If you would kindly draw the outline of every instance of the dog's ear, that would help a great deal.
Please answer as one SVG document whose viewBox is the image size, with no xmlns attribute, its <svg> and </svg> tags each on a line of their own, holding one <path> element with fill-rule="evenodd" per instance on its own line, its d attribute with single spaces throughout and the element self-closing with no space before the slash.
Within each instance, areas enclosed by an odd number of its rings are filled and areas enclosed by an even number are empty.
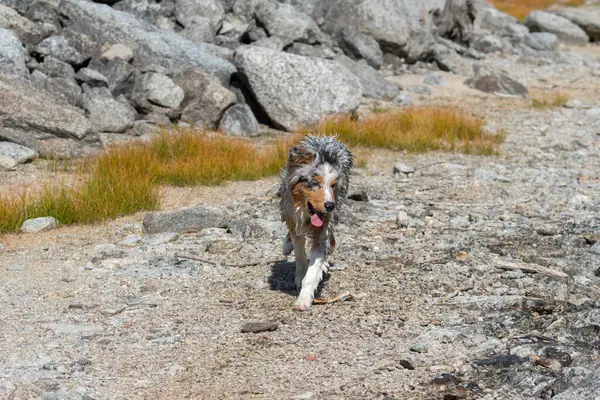
<svg viewBox="0 0 600 400">
<path fill-rule="evenodd" d="M 314 161 L 315 154 L 311 151 L 305 147 L 301 145 L 293 146 L 289 151 L 289 163 L 291 167 L 297 167 L 310 164 Z"/>
</svg>

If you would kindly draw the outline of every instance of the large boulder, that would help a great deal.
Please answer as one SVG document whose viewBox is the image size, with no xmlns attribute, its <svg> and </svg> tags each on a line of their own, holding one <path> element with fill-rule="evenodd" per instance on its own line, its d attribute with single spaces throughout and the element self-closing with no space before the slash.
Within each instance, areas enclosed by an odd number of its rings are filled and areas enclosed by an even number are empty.
<svg viewBox="0 0 600 400">
<path fill-rule="evenodd" d="M 0 5 L 0 28 L 12 30 L 23 43 L 30 44 L 37 44 L 50 33 L 48 28 L 42 25 L 37 24 L 22 16 L 19 13 L 12 9 L 3 5 Z"/>
<path fill-rule="evenodd" d="M 374 38 L 379 44 L 383 51 L 404 58 L 410 63 L 429 58 L 433 54 L 435 47 L 435 41 L 430 31 L 428 11 L 434 8 L 438 8 L 444 6 L 445 0 L 422 0 L 418 2 L 411 0 L 365 0 L 361 1 L 349 0 L 329 1 L 329 7 L 324 7 L 313 15 L 317 18 L 322 18 L 324 23 L 321 27 L 324 31 L 338 35 L 345 29 L 350 26 L 356 27 L 359 31 Z"/>
<path fill-rule="evenodd" d="M 197 69 L 190 69 L 180 73 L 173 78 L 175 83 L 183 89 L 185 95 L 183 100 L 180 105 L 181 113 L 180 119 L 185 122 L 189 122 L 199 127 L 207 129 L 215 129 L 217 126 L 226 109 L 235 103 L 236 99 L 236 95 L 232 92 L 220 84 L 217 80 Z"/>
<path fill-rule="evenodd" d="M 178 233 L 193 232 L 198 232 L 206 228 L 222 228 L 227 226 L 229 217 L 225 211 L 212 207 L 200 205 L 184 208 L 178 210 L 161 212 L 154 212 L 146 214 L 143 221 L 143 227 L 147 233 L 174 232 Z"/>
<path fill-rule="evenodd" d="M 93 128 L 96 132 L 119 133 L 123 133 L 132 127 L 137 113 L 133 107 L 127 103 L 120 102 L 112 98 L 108 90 L 104 88 L 108 93 L 97 90 L 91 90 L 81 95 L 81 105 L 86 111 Z"/>
<path fill-rule="evenodd" d="M 259 124 L 250 107 L 246 104 L 236 104 L 226 110 L 219 124 L 219 130 L 228 135 L 235 136 L 250 136 L 259 132 L 260 128 Z"/>
<path fill-rule="evenodd" d="M 221 57 L 227 52 L 215 45 L 194 43 L 176 33 L 158 28 L 151 24 L 138 20 L 134 15 L 112 9 L 111 7 L 82 0 L 61 0 L 59 7 L 60 13 L 66 17 L 65 21 L 70 30 L 82 33 L 102 44 L 115 44 L 119 43 L 127 46 L 133 50 L 135 64 L 143 70 L 161 71 L 173 74 L 192 67 L 196 67 L 207 73 L 217 76 L 223 84 L 228 84 L 231 76 L 235 71 L 235 66 Z"/>
<path fill-rule="evenodd" d="M 235 63 L 245 78 L 250 90 L 275 126 L 288 130 L 294 130 L 317 122 L 327 114 L 352 112 L 358 107 L 362 93 L 360 82 L 349 70 L 335 61 L 305 57 L 276 51 L 256 46 L 244 46 L 235 52 Z"/>
<path fill-rule="evenodd" d="M 42 41 L 34 48 L 34 52 L 39 55 L 44 57 L 48 56 L 52 56 L 64 62 L 74 65 L 79 65 L 86 61 L 86 57 L 78 52 L 75 48 L 72 47 L 64 36 L 53 36 L 47 38 Z"/>
<path fill-rule="evenodd" d="M 343 55 L 339 55 L 333 59 L 342 65 L 352 72 L 355 76 L 359 78 L 362 88 L 363 95 L 370 98 L 389 101 L 395 98 L 400 92 L 398 85 L 385 79 L 382 75 L 364 61 L 355 61 Z"/>
<path fill-rule="evenodd" d="M 559 45 L 559 41 L 555 34 L 547 32 L 535 32 L 529 34 L 525 36 L 523 43 L 529 47 L 535 50 L 542 51 L 552 51 L 557 49 Z"/>
<path fill-rule="evenodd" d="M 218 21 L 222 21 L 224 14 L 224 8 L 220 2 L 216 0 L 177 0 L 176 5 L 175 14 L 178 22 L 185 27 L 189 25 L 193 18 L 199 16 L 208 18 L 215 22 Z"/>
<path fill-rule="evenodd" d="M 544 11 L 533 11 L 528 14 L 524 22 L 531 32 L 548 32 L 553 33 L 562 41 L 573 44 L 584 44 L 589 42 L 589 38 L 583 29 L 573 23 L 568 19 L 559 15 Z"/>
<path fill-rule="evenodd" d="M 562 8 L 554 10 L 552 12 L 569 20 L 584 30 L 590 39 L 595 42 L 600 40 L 600 8 L 596 7 L 584 7 L 578 8 L 570 7 L 568 8 Z"/>
<path fill-rule="evenodd" d="M 346 55 L 355 60 L 363 59 L 371 66 L 376 69 L 379 69 L 383 63 L 383 53 L 377 41 L 371 37 L 362 33 L 354 27 L 348 27 L 340 33 L 340 45 Z"/>
<path fill-rule="evenodd" d="M 0 131 L 0 139 L 14 142 L 36 150 L 43 156 L 51 156 L 66 157 L 86 153 L 90 147 L 94 148 L 98 145 L 97 138 L 90 134 L 92 126 L 79 109 L 69 106 L 40 90 L 35 85 L 16 79 L 0 78 Z"/>
<path fill-rule="evenodd" d="M 306 43 L 313 44 L 320 40 L 322 36 L 322 32 L 313 20 L 308 15 L 298 12 L 292 5 L 278 3 L 264 2 L 256 7 L 255 14 L 257 19 L 270 36 L 277 36 L 291 42 L 298 41 Z"/>
<path fill-rule="evenodd" d="M 113 96 L 117 97 L 122 94 L 129 98 L 131 95 L 138 71 L 130 64 L 119 57 L 114 57 L 108 61 L 95 59 L 90 63 L 89 68 L 97 71 L 107 78 L 109 88 Z"/>
<path fill-rule="evenodd" d="M 184 93 L 183 89 L 175 84 L 172 79 L 164 75 L 157 73 L 147 73 L 142 75 L 137 79 L 133 88 L 132 99 L 135 105 L 141 112 L 148 113 L 152 112 L 162 114 L 166 114 L 179 107 L 184 98 Z"/>
<path fill-rule="evenodd" d="M 504 73 L 493 69 L 486 65 L 476 65 L 474 68 L 475 75 L 464 82 L 466 85 L 472 88 L 488 93 L 504 95 L 525 96 L 529 93 L 526 87 Z"/>
<path fill-rule="evenodd" d="M 0 74 L 7 77 L 24 78 L 28 75 L 28 70 L 25 63 L 26 56 L 26 52 L 17 36 L 12 31 L 0 28 Z"/>
<path fill-rule="evenodd" d="M 34 159 L 38 155 L 35 151 L 23 146 L 13 143 L 4 141 L 0 141 L 0 170 L 4 169 L 8 170 L 13 168 L 19 164 L 25 163 Z"/>
</svg>

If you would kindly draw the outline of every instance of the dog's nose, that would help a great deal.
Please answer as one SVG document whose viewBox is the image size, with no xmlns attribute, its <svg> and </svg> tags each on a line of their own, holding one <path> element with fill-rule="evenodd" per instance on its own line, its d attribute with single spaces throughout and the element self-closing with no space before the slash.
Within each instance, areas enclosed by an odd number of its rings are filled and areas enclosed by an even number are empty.
<svg viewBox="0 0 600 400">
<path fill-rule="evenodd" d="M 333 202 L 328 201 L 324 203 L 324 204 L 326 211 L 330 212 L 334 210 L 335 206 L 335 203 Z"/>
</svg>

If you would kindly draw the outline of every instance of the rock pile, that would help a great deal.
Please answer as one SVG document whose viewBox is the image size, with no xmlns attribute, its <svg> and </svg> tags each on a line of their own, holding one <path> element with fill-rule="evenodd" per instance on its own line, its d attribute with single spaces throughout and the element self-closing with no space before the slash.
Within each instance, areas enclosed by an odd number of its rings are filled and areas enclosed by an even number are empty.
<svg viewBox="0 0 600 400">
<path fill-rule="evenodd" d="M 570 10 L 531 13 L 522 25 L 514 18 L 502 13 L 484 1 L 448 0 L 368 0 L 363 2 L 323 0 L 301 1 L 249 0 L 59 0 L 0 0 L 0 86 L 4 94 L 0 100 L 0 140 L 25 146 L 42 156 L 75 157 L 96 151 L 117 135 L 146 135 L 157 126 L 179 121 L 203 129 L 220 129 L 230 135 L 254 135 L 260 132 L 260 123 L 277 129 L 292 130 L 317 121 L 328 114 L 353 112 L 364 97 L 388 102 L 401 96 L 401 88 L 383 77 L 398 72 L 398 67 L 426 61 L 443 70 L 472 74 L 472 66 L 486 58 L 486 53 L 516 53 L 526 55 L 555 50 L 560 40 L 579 44 L 598 39 L 599 21 L 597 14 Z M 471 26 L 462 30 L 452 25 L 454 20 Z M 31 158 L 20 157 L 3 165 L 11 165 Z M 468 16 L 451 14 L 463 10 Z"/>
</svg>

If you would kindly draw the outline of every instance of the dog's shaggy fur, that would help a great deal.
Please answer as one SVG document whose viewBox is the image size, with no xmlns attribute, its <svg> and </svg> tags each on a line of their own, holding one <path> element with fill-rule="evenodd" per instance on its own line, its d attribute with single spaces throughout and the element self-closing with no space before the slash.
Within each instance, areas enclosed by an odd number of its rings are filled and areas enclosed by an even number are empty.
<svg viewBox="0 0 600 400">
<path fill-rule="evenodd" d="M 289 255 L 294 250 L 296 263 L 295 284 L 300 293 L 294 306 L 300 310 L 308 310 L 312 304 L 316 290 L 328 266 L 326 259 L 328 254 L 332 253 L 335 247 L 334 228 L 338 218 L 337 211 L 346 199 L 350 173 L 353 166 L 353 157 L 349 150 L 333 137 L 307 136 L 300 144 L 290 149 L 287 162 L 282 172 L 279 193 L 282 220 L 286 222 L 289 232 L 286 237 L 283 250 L 284 255 Z"/>
</svg>

